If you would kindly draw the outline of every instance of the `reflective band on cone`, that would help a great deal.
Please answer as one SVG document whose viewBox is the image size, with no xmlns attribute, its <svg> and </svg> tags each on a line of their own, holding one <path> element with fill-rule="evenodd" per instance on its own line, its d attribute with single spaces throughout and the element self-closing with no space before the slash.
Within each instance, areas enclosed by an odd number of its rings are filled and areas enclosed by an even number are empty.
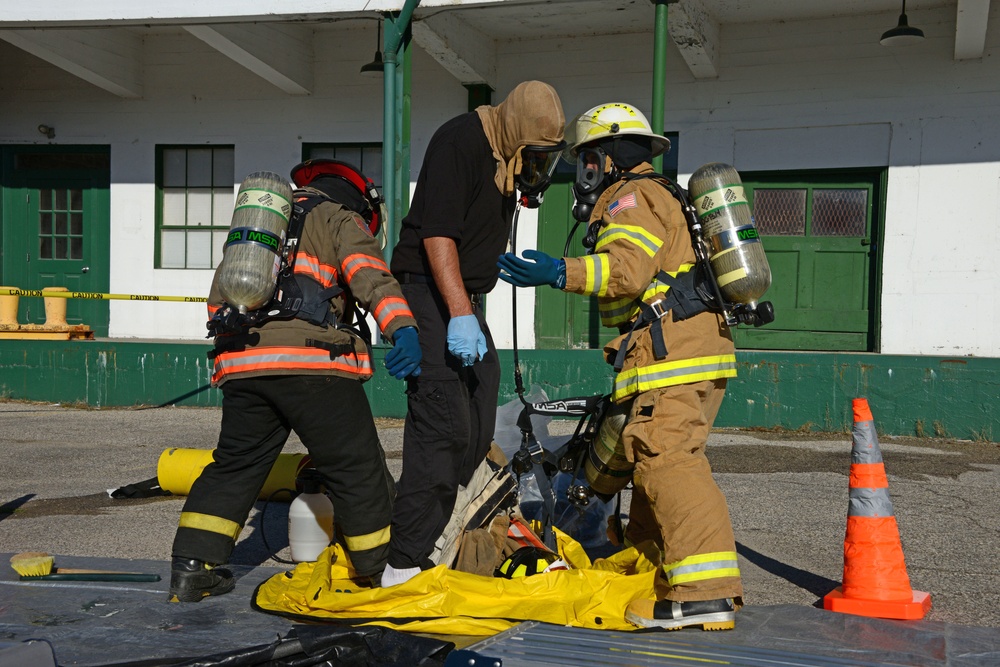
<svg viewBox="0 0 1000 667">
<path fill-rule="evenodd" d="M 858 398 L 853 400 L 854 422 L 849 488 L 849 505 L 844 550 L 844 571 L 842 585 L 824 597 L 824 608 L 833 611 L 880 618 L 915 620 L 923 618 L 931 606 L 930 595 L 911 588 L 892 504 L 888 494 L 888 483 L 872 415 L 866 399 Z"/>
<path fill-rule="evenodd" d="M 205 467 L 213 461 L 214 450 L 175 448 L 164 450 L 159 459 L 157 469 L 157 478 L 161 488 L 175 495 L 188 495 L 194 482 L 200 475 Z M 280 453 L 272 468 L 258 497 L 261 500 L 266 500 L 279 489 L 295 490 L 298 473 L 310 463 L 309 455 L 298 453 Z M 273 500 L 290 502 L 294 494 L 278 494 Z"/>
</svg>

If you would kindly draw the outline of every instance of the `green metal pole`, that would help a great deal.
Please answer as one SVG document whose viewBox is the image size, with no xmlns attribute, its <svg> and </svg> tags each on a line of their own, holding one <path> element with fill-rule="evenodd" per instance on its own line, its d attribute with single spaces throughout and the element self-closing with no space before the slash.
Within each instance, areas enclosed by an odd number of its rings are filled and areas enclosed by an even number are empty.
<svg viewBox="0 0 1000 667">
<path fill-rule="evenodd" d="M 397 239 L 401 208 L 397 194 L 397 165 L 400 161 L 400 145 L 396 121 L 400 102 L 397 96 L 397 74 L 398 52 L 406 34 L 413 11 L 419 4 L 419 0 L 407 0 L 398 15 L 388 15 L 385 21 L 383 55 L 384 62 L 383 77 L 384 92 L 383 107 L 383 195 L 387 201 L 387 217 L 385 230 L 387 241 L 385 256 L 387 262 L 391 260 L 392 250 Z"/>
<path fill-rule="evenodd" d="M 652 88 L 652 104 L 651 125 L 653 132 L 663 135 L 664 130 L 665 85 L 667 44 L 669 39 L 668 28 L 668 5 L 672 0 L 653 0 L 655 8 L 653 77 Z M 658 172 L 662 171 L 663 156 L 657 156 L 653 161 L 654 169 Z"/>
</svg>

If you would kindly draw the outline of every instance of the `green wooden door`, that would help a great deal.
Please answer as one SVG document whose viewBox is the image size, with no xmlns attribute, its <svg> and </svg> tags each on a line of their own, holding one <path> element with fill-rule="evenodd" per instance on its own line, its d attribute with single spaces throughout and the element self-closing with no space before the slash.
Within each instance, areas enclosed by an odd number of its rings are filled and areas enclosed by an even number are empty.
<svg viewBox="0 0 1000 667">
<path fill-rule="evenodd" d="M 106 148 L 79 147 L 52 147 L 11 148 L 4 151 L 3 207 L 2 216 L 4 258 L 2 276 L 4 285 L 34 290 L 61 285 L 74 292 L 106 293 L 109 288 L 109 239 L 110 217 L 109 194 L 109 154 Z M 88 325 L 98 336 L 108 336 L 109 307 L 105 300 L 69 299 L 67 303 L 67 323 Z M 44 300 L 36 297 L 21 297 L 19 305 L 19 323 L 24 324 L 41 324 L 45 322 Z"/>
<path fill-rule="evenodd" d="M 775 309 L 775 322 L 757 329 L 741 327 L 733 333 L 738 347 L 762 349 L 875 351 L 877 338 L 875 311 L 875 270 L 878 264 L 874 244 L 881 205 L 881 176 L 879 171 L 859 172 L 852 171 L 789 175 L 744 175 L 744 181 L 772 273 L 772 285 L 762 299 L 771 301 Z"/>
<path fill-rule="evenodd" d="M 546 286 L 536 287 L 535 321 L 536 325 L 536 349 L 588 349 L 599 348 L 616 335 L 616 331 L 602 327 L 596 298 L 563 292 Z M 539 214 L 538 248 L 553 257 L 580 256 L 587 254 L 582 242 L 587 226 L 581 222 L 574 232 L 567 253 L 566 242 L 576 222 L 572 215 L 574 202 L 571 174 L 558 173 L 552 184 L 546 192 Z"/>
</svg>

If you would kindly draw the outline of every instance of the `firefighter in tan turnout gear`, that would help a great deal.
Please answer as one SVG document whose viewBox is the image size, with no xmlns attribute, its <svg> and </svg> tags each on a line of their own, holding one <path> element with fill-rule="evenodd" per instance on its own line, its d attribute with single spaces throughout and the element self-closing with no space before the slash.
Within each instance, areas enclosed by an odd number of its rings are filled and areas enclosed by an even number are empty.
<svg viewBox="0 0 1000 667">
<path fill-rule="evenodd" d="M 615 366 L 613 401 L 628 404 L 628 416 L 622 437 L 629 460 L 635 463 L 631 509 L 625 537 L 632 544 L 651 539 L 662 549 L 663 559 L 656 586 L 656 600 L 634 600 L 627 606 L 626 619 L 640 626 L 673 629 L 700 625 L 705 630 L 732 629 L 743 596 L 734 537 L 725 497 L 715 483 L 705 452 L 706 441 L 722 400 L 728 378 L 736 376 L 734 344 L 722 317 L 708 310 L 679 321 L 658 307 L 671 290 L 660 272 L 676 278 L 693 269 L 695 260 L 691 237 L 679 203 L 666 188 L 652 178 L 651 159 L 669 149 L 669 140 L 653 133 L 644 115 L 626 103 L 603 104 L 575 118 L 566 129 L 567 157 L 577 163 L 575 217 L 591 223 L 584 243 L 591 251 L 586 256 L 557 259 L 536 250 L 526 250 L 521 258 L 509 253 L 500 257 L 501 278 L 516 286 L 549 285 L 573 293 L 597 297 L 603 324 L 622 333 L 605 348 L 607 360 Z"/>
<path fill-rule="evenodd" d="M 418 374 L 421 356 L 415 320 L 383 258 L 376 234 L 381 219 L 380 199 L 374 185 L 353 166 L 333 160 L 311 160 L 293 168 L 295 213 L 289 222 L 288 239 L 298 239 L 294 252 L 282 260 L 283 271 L 273 301 L 256 311 L 241 314 L 223 300 L 219 286 L 226 259 L 216 273 L 209 300 L 210 329 L 215 335 L 213 382 L 223 393 L 221 434 L 212 461 L 195 482 L 183 508 L 174 542 L 169 601 L 193 602 L 230 591 L 235 584 L 230 570 L 215 566 L 226 562 L 275 460 L 293 429 L 307 448 L 314 468 L 325 478 L 334 507 L 338 539 L 344 544 L 357 574 L 378 581 L 388 556 L 393 484 L 362 383 L 373 375 L 370 343 L 352 329 L 355 301 L 370 311 L 385 338 L 394 342 L 384 363 L 397 380 Z M 288 300 L 278 294 L 302 297 Z"/>
</svg>

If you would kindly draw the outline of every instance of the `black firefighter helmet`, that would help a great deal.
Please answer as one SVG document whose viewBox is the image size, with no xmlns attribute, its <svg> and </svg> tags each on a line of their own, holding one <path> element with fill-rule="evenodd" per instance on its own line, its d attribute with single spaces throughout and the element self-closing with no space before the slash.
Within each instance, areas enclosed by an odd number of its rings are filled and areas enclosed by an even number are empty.
<svg viewBox="0 0 1000 667">
<path fill-rule="evenodd" d="M 547 549 L 533 546 L 525 546 L 517 550 L 506 559 L 494 573 L 496 577 L 511 579 L 557 570 L 570 569 L 558 554 Z"/>
</svg>

